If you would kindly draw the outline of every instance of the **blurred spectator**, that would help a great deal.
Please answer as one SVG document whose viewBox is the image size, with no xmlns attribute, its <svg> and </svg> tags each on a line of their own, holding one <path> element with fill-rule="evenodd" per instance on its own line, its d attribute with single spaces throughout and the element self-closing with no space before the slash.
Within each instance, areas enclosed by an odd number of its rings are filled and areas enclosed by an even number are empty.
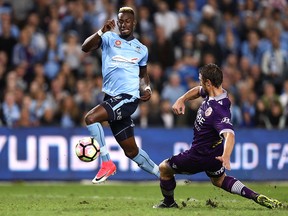
<svg viewBox="0 0 288 216">
<path fill-rule="evenodd" d="M 174 47 L 172 42 L 173 41 L 168 38 L 165 37 L 164 28 L 156 25 L 155 29 L 156 39 L 152 44 L 149 55 L 150 61 L 154 63 L 156 62 L 160 63 L 161 67 L 165 70 L 169 67 L 173 65 L 175 61 L 174 51 Z"/>
<path fill-rule="evenodd" d="M 57 77 L 59 79 L 63 80 L 63 89 L 68 92 L 73 93 L 75 93 L 76 78 L 77 74 L 76 76 L 71 69 L 69 64 L 65 62 L 61 65 L 61 68 Z"/>
<path fill-rule="evenodd" d="M 274 85 L 275 85 L 276 91 L 279 94 L 282 90 L 283 79 L 288 78 L 288 55 L 287 51 L 281 48 L 280 45 L 280 33 L 278 28 L 272 28 L 273 34 L 271 35 L 271 39 L 272 47 L 264 53 L 261 65 L 262 70 L 265 75 L 265 79 L 266 79 Z"/>
<path fill-rule="evenodd" d="M 92 56 L 86 56 L 83 60 L 83 62 L 82 67 L 81 67 L 79 72 L 78 77 L 85 79 L 94 79 L 96 76 L 101 74 L 100 69 L 101 71 L 99 64 L 98 66 L 97 61 L 94 60 Z"/>
<path fill-rule="evenodd" d="M 238 51 L 239 49 L 240 43 L 239 39 L 237 35 L 231 26 L 227 26 L 221 34 L 220 33 L 217 39 L 219 42 L 220 47 L 221 45 L 223 59 L 226 59 L 228 55 L 233 54 L 234 54 L 238 55 Z"/>
<path fill-rule="evenodd" d="M 240 104 L 241 104 L 241 108 L 243 117 L 242 125 L 240 126 L 249 127 L 255 127 L 257 124 L 257 117 L 258 119 L 256 107 L 257 99 L 257 94 L 256 96 L 255 92 L 251 91 L 250 90 L 245 88 L 245 86 L 242 87 L 244 88 L 243 90 L 244 92 L 240 95 L 242 96 Z M 245 98 L 244 96 L 245 94 Z"/>
<path fill-rule="evenodd" d="M 20 63 L 24 63 L 28 65 L 32 65 L 30 64 L 34 63 L 34 59 L 36 54 L 36 51 L 34 47 L 32 46 L 31 41 L 32 37 L 31 33 L 27 27 L 21 30 L 18 42 L 17 43 L 14 47 L 13 51 L 13 55 L 12 62 L 13 60 L 13 65 L 19 65 Z"/>
<path fill-rule="evenodd" d="M 58 112 L 56 112 L 56 118 L 59 119 L 60 125 L 61 127 L 66 128 L 71 128 L 80 125 L 81 115 L 79 108 L 75 102 L 72 95 L 66 95 L 61 101 L 59 107 Z"/>
<path fill-rule="evenodd" d="M 81 79 L 77 81 L 76 86 L 77 91 L 76 92 L 74 96 L 74 99 L 77 104 L 80 108 L 83 113 L 86 113 L 95 106 L 97 102 L 97 98 L 93 95 L 93 92 L 91 86 L 91 81 L 82 79 Z M 102 99 L 103 100 L 104 96 Z"/>
<path fill-rule="evenodd" d="M 172 34 L 178 29 L 178 25 L 179 23 L 178 18 L 175 12 L 170 10 L 166 1 L 160 0 L 157 4 L 158 10 L 154 15 L 154 19 L 156 27 L 162 27 L 164 32 L 164 38 L 167 39 L 171 39 Z"/>
<path fill-rule="evenodd" d="M 47 42 L 48 43 L 46 51 L 44 55 L 44 60 L 45 64 L 44 66 L 45 70 L 45 74 L 50 80 L 54 79 L 57 75 L 60 69 L 61 62 L 64 60 L 64 51 L 62 50 L 57 42 L 57 35 L 52 33 L 51 33 L 46 36 Z"/>
<path fill-rule="evenodd" d="M 160 103 L 161 99 L 161 97 L 158 91 L 156 90 L 154 90 L 152 95 L 150 99 L 147 103 L 149 104 L 149 112 L 150 124 L 157 126 L 158 126 L 162 125 L 163 127 L 163 122 L 160 117 L 161 113 Z"/>
<path fill-rule="evenodd" d="M 170 7 L 170 9 L 172 9 L 176 14 L 179 20 L 180 19 L 184 17 L 186 17 L 186 13 L 185 2 L 180 0 L 176 0 L 174 3 L 174 6 Z"/>
<path fill-rule="evenodd" d="M 250 64 L 256 63 L 256 64 L 260 65 L 262 57 L 262 51 L 259 34 L 256 31 L 252 30 L 247 33 L 247 36 L 248 34 L 247 40 L 244 41 L 241 46 L 241 56 L 244 56 L 248 58 Z"/>
<path fill-rule="evenodd" d="M 249 77 L 253 83 L 253 89 L 252 89 L 256 94 L 258 96 L 263 94 L 263 86 L 264 76 L 259 65 L 255 64 L 253 64 L 250 69 L 249 72 Z"/>
<path fill-rule="evenodd" d="M 229 98 L 231 102 L 231 121 L 234 127 L 238 128 L 242 126 L 243 119 L 242 118 L 242 114 L 240 106 L 239 107 L 235 100 L 235 96 L 233 94 L 229 94 Z"/>
<path fill-rule="evenodd" d="M 12 128 L 17 122 L 20 118 L 20 114 L 21 115 L 19 106 L 16 103 L 14 93 L 13 91 L 7 91 L 4 96 L 4 100 L 2 106 L 3 114 L 3 118 L 6 123 L 7 127 L 8 127 Z"/>
<path fill-rule="evenodd" d="M 202 16 L 200 22 L 200 26 L 206 26 L 211 29 L 213 29 L 217 35 L 220 31 L 221 22 L 221 18 L 219 13 L 216 8 L 209 4 L 206 4 L 202 9 Z"/>
<path fill-rule="evenodd" d="M 180 75 L 174 72 L 169 75 L 168 81 L 165 85 L 164 83 L 164 87 L 161 93 L 161 98 L 164 99 L 168 100 L 172 105 L 176 102 L 176 100 L 186 92 L 186 90 L 181 84 Z"/>
<path fill-rule="evenodd" d="M 198 68 L 199 60 L 196 52 L 195 55 L 191 56 L 188 55 L 179 60 L 175 63 L 173 68 L 171 68 L 172 73 L 176 73 L 179 75 L 180 79 L 180 85 L 184 87 L 186 90 L 190 89 L 192 85 L 199 80 Z M 170 75 L 171 73 L 170 74 L 166 72 L 166 74 Z"/>
<path fill-rule="evenodd" d="M 283 86 L 283 90 L 281 94 L 280 93 L 280 97 L 279 99 L 282 106 L 284 118 L 285 122 L 283 122 L 284 126 L 287 127 L 288 125 L 288 80 L 285 80 Z"/>
<path fill-rule="evenodd" d="M 20 25 L 24 23 L 25 19 L 26 19 L 29 12 L 30 11 L 35 7 L 35 1 L 33 0 L 20 0 L 22 1 L 16 0 L 9 0 L 13 9 L 13 17 L 18 25 Z"/>
<path fill-rule="evenodd" d="M 4 51 L 0 51 L 0 104 L 2 100 L 3 102 L 3 97 L 4 91 L 6 84 L 6 78 L 7 74 L 8 70 L 7 72 L 7 67 L 8 59 L 6 53 Z"/>
<path fill-rule="evenodd" d="M 40 29 L 40 24 L 41 20 L 39 14 L 38 14 L 35 12 L 31 12 L 28 17 L 27 20 L 25 27 L 29 31 L 30 39 L 30 44 L 33 49 L 34 54 L 32 63 L 38 62 L 43 60 L 44 54 L 47 47 L 47 44 L 46 39 L 43 33 L 41 27 Z"/>
<path fill-rule="evenodd" d="M 64 33 L 62 32 L 61 25 L 59 21 L 59 20 L 54 19 L 49 22 L 48 27 L 46 38 L 48 44 L 49 46 L 49 34 L 55 35 L 54 36 L 56 39 L 56 47 L 59 47 L 64 41 Z M 50 44 L 50 47 L 46 47 L 49 49 L 51 46 Z"/>
<path fill-rule="evenodd" d="M 1 25 L 0 44 L 0 51 L 4 51 L 6 53 L 8 62 L 7 63 L 7 67 L 10 68 L 12 67 L 12 63 L 13 51 L 14 47 L 17 43 L 17 39 L 16 37 L 12 35 L 12 31 L 11 20 L 2 20 Z"/>
<path fill-rule="evenodd" d="M 223 58 L 222 57 L 222 53 L 223 53 L 220 45 L 217 40 L 217 38 L 215 30 L 211 28 L 207 28 L 206 31 L 207 36 L 207 40 L 204 44 L 202 48 L 202 55 L 204 55 L 207 53 L 212 54 L 215 58 L 216 61 L 214 62 L 218 65 L 222 65 Z"/>
<path fill-rule="evenodd" d="M 32 127 L 39 126 L 39 119 L 35 118 L 35 115 L 33 106 L 33 101 L 31 97 L 31 96 L 26 94 L 23 97 L 21 109 L 21 115 L 19 121 L 17 121 L 16 126 L 19 127 Z"/>
<path fill-rule="evenodd" d="M 90 36 L 93 32 L 92 26 L 88 16 L 86 16 L 85 11 L 84 5 L 83 1 L 79 0 L 77 0 L 71 3 L 71 4 L 75 3 L 74 4 L 73 10 L 71 14 L 71 19 L 66 25 L 64 28 L 64 32 L 67 32 L 72 31 L 77 32 L 79 41 L 82 44 L 86 38 Z"/>
<path fill-rule="evenodd" d="M 202 18 L 202 13 L 198 10 L 197 5 L 197 0 L 188 0 L 187 3 L 187 30 L 191 31 L 194 34 L 196 34 L 198 30 L 199 25 Z"/>
<path fill-rule="evenodd" d="M 144 102 L 139 104 L 139 112 L 138 116 L 133 118 L 133 121 L 135 125 L 142 128 L 155 127 L 163 127 L 163 120 L 161 119 L 160 112 L 159 115 L 155 115 L 151 116 L 151 113 L 149 109 L 149 104 Z"/>
<path fill-rule="evenodd" d="M 102 3 L 103 10 L 98 9 L 99 12 L 98 17 L 98 22 L 94 31 L 98 31 L 104 24 L 106 20 L 112 19 L 117 20 L 117 15 L 115 5 L 113 2 L 102 0 L 97 2 Z M 117 32 L 118 31 L 117 28 L 113 30 Z M 96 6 L 97 8 L 97 4 L 96 2 Z"/>
<path fill-rule="evenodd" d="M 31 75 L 31 81 L 29 84 L 31 87 L 31 82 L 32 82 L 35 81 L 40 87 L 46 91 L 48 91 L 50 88 L 50 81 L 46 75 L 45 74 L 44 68 L 43 64 L 39 63 L 35 63 L 33 67 L 32 72 L 33 75 Z"/>
<path fill-rule="evenodd" d="M 17 38 L 19 37 L 19 24 L 18 26 L 14 23 L 15 19 L 15 15 L 13 12 L 14 8 L 9 5 L 4 3 L 2 6 L 0 5 L 0 34 L 2 34 L 4 29 L 3 28 L 9 27 L 9 30 L 12 37 Z M 5 25 L 6 25 L 6 27 L 2 26 Z M 1 1 L 0 3 L 1 4 Z"/>
<path fill-rule="evenodd" d="M 240 19 L 240 24 L 238 30 L 239 28 L 239 36 L 241 43 L 248 40 L 248 35 L 247 33 L 256 29 L 257 27 L 257 21 L 255 16 L 256 15 L 252 13 L 254 12 L 249 10 L 245 10 L 240 12 L 240 17 L 243 19 Z M 253 2 L 253 0 L 248 0 L 249 2 Z"/>
<path fill-rule="evenodd" d="M 63 53 L 63 61 L 68 64 L 75 74 L 77 74 L 82 60 L 84 56 L 84 54 L 81 49 L 81 46 L 78 40 L 78 34 L 77 32 L 72 30 L 73 31 L 69 31 L 66 36 L 66 40 L 60 47 L 60 52 Z"/>
<path fill-rule="evenodd" d="M 146 36 L 147 37 L 151 40 L 154 40 L 155 37 L 154 32 L 154 26 L 152 22 L 151 21 L 149 8 L 145 6 L 141 6 L 139 9 L 138 21 L 137 22 L 135 31 L 137 32 L 140 37 Z"/>
<path fill-rule="evenodd" d="M 260 99 L 260 100 L 263 104 L 264 108 L 264 114 L 263 118 L 264 120 L 265 126 L 267 129 L 278 128 L 278 129 L 282 127 L 282 123 L 281 120 L 283 112 L 280 101 L 279 96 L 276 92 L 275 88 L 272 83 L 268 82 L 264 84 L 264 92 Z"/>
<path fill-rule="evenodd" d="M 58 109 L 61 101 L 68 93 L 64 88 L 65 82 L 64 77 L 62 76 L 57 76 L 53 81 L 52 79 L 50 91 L 47 94 L 47 99 L 50 107 L 52 107 L 52 112 L 54 109 L 54 111 Z"/>
<path fill-rule="evenodd" d="M 160 102 L 161 110 L 161 118 L 163 122 L 162 128 L 163 127 L 169 129 L 173 128 L 175 125 L 175 117 L 173 113 L 171 108 L 173 104 L 172 105 L 169 99 L 164 99 Z"/>
<path fill-rule="evenodd" d="M 147 71 L 149 75 L 150 79 L 150 81 L 153 92 L 156 90 L 156 91 L 161 93 L 162 92 L 163 86 L 165 79 L 165 74 L 163 70 L 163 69 L 159 63 L 148 63 L 147 67 Z"/>
<path fill-rule="evenodd" d="M 55 116 L 55 112 L 51 107 L 47 107 L 49 108 L 45 109 L 44 114 L 40 120 L 40 126 L 60 126 L 59 119 L 58 120 Z"/>
</svg>

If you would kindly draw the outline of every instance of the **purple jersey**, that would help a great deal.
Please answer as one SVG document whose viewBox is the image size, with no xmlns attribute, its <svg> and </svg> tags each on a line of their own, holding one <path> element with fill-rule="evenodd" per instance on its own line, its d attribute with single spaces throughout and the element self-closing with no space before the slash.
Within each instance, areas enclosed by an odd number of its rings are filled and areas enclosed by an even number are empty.
<svg viewBox="0 0 288 216">
<path fill-rule="evenodd" d="M 219 152 L 219 148 L 223 149 L 223 137 L 220 135 L 225 132 L 230 132 L 234 133 L 233 126 L 231 122 L 231 114 L 230 109 L 231 103 L 228 97 L 227 91 L 223 89 L 223 93 L 216 97 L 209 97 L 204 91 L 202 87 L 200 94 L 204 99 L 204 100 L 198 110 L 196 119 L 194 123 L 194 137 L 192 145 L 195 150 L 201 154 L 206 155 L 212 154 L 216 152 Z"/>
</svg>

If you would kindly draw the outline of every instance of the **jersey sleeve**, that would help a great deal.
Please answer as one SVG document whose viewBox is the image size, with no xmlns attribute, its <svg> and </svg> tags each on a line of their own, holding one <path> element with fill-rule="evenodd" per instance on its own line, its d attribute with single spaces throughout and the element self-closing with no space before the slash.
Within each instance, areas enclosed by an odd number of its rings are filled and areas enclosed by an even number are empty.
<svg viewBox="0 0 288 216">
<path fill-rule="evenodd" d="M 230 132 L 234 134 L 234 130 L 233 125 L 231 122 L 231 113 L 229 108 L 225 107 L 221 107 L 221 105 L 219 105 L 219 107 L 215 113 L 214 114 L 215 116 L 214 127 L 218 132 L 220 136 L 225 132 Z"/>
<path fill-rule="evenodd" d="M 107 32 L 105 32 L 101 37 L 102 40 L 101 47 L 102 50 L 106 48 L 105 47 L 109 44 L 109 40 L 111 37 L 112 33 L 109 31 Z"/>
<path fill-rule="evenodd" d="M 144 46 L 144 52 L 145 52 L 144 56 L 139 63 L 139 66 L 146 66 L 147 65 L 148 57 L 148 51 L 147 47 Z"/>
</svg>

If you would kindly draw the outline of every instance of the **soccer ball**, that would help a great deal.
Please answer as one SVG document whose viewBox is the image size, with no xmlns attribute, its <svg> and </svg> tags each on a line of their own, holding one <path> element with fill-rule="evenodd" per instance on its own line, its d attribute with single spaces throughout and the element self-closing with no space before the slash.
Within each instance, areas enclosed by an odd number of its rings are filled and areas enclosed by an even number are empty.
<svg viewBox="0 0 288 216">
<path fill-rule="evenodd" d="M 81 161 L 88 162 L 95 161 L 93 160 L 97 159 L 100 154 L 100 146 L 98 142 L 92 137 L 85 137 L 81 139 L 80 139 L 76 145 L 75 150 L 77 156 Z"/>
</svg>

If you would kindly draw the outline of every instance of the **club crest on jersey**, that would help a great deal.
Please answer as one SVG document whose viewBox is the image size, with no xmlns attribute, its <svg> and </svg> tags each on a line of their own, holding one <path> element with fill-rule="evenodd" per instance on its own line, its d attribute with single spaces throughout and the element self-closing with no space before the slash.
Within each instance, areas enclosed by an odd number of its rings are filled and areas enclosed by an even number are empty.
<svg viewBox="0 0 288 216">
<path fill-rule="evenodd" d="M 207 108 L 206 112 L 205 110 L 205 115 L 206 117 L 210 116 L 213 110 L 210 106 L 209 108 Z"/>
<path fill-rule="evenodd" d="M 120 40 L 116 40 L 114 44 L 114 47 L 121 48 L 121 41 Z"/>
<path fill-rule="evenodd" d="M 137 46 L 135 50 L 137 53 L 140 53 L 140 48 L 141 50 L 140 46 Z"/>
</svg>

